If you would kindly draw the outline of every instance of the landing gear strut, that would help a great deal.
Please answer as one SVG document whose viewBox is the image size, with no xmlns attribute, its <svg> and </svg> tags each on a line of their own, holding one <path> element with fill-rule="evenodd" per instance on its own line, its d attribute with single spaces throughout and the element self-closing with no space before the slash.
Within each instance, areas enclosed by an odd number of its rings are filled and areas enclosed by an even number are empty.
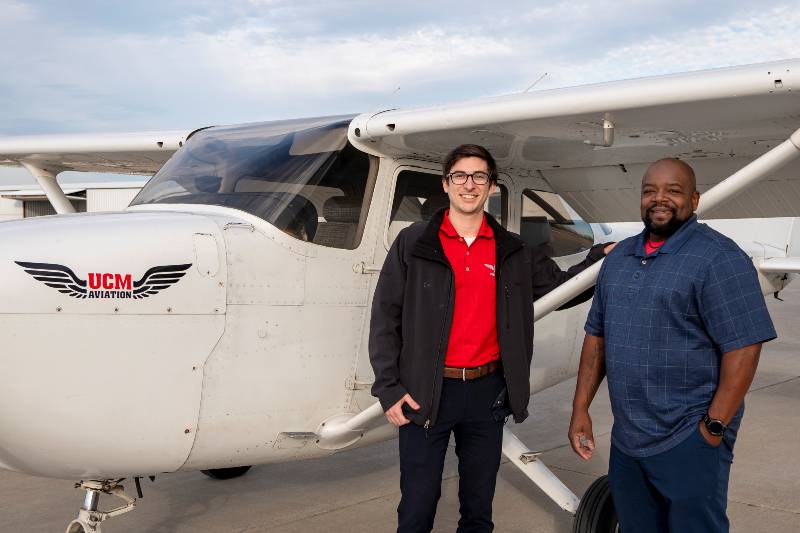
<svg viewBox="0 0 800 533">
<path fill-rule="evenodd" d="M 593 482 L 580 500 L 549 470 L 539 458 L 540 454 L 529 451 L 519 439 L 512 433 L 508 427 L 504 427 L 503 446 L 503 453 L 510 461 L 560 507 L 574 516 L 572 533 L 619 533 L 617 516 L 613 503 L 607 476 L 602 476 Z"/>
<path fill-rule="evenodd" d="M 101 533 L 100 523 L 111 518 L 124 514 L 133 510 L 136 504 L 136 499 L 125 493 L 123 485 L 118 484 L 123 480 L 118 479 L 114 480 L 99 480 L 82 481 L 75 486 L 86 491 L 84 504 L 79 512 L 78 517 L 69 524 L 66 533 Z M 123 500 L 124 504 L 108 511 L 98 511 L 99 497 L 101 493 L 114 496 Z"/>
</svg>

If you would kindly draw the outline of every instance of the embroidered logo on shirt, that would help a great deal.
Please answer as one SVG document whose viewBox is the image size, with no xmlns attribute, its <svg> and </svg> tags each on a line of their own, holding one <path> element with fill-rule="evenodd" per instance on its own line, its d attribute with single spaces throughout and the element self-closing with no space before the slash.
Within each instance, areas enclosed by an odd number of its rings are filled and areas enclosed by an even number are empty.
<svg viewBox="0 0 800 533">
<path fill-rule="evenodd" d="M 490 272 L 490 276 L 495 277 L 495 265 L 488 264 L 484 264 L 484 265 Z"/>
</svg>

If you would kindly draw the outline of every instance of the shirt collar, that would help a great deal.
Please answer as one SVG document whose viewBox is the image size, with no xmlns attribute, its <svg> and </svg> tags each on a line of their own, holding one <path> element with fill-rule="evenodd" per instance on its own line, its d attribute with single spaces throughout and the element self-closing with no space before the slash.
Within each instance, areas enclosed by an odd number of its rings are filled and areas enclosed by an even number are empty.
<svg viewBox="0 0 800 533">
<path fill-rule="evenodd" d="M 476 237 L 484 237 L 490 239 L 494 237 L 493 231 L 487 221 L 487 215 L 484 213 L 483 221 Z"/>
<path fill-rule="evenodd" d="M 444 233 L 447 236 L 453 238 L 459 238 L 460 236 L 452 224 L 449 218 L 449 209 L 445 211 L 440 228 L 440 231 Z M 494 238 L 494 232 L 487 222 L 485 213 L 479 230 L 476 237 Z"/>
<path fill-rule="evenodd" d="M 666 239 L 666 241 L 661 247 L 654 251 L 652 255 L 677 252 L 690 237 L 698 226 L 697 218 L 694 213 L 673 235 Z M 635 238 L 635 246 L 628 251 L 628 255 L 634 255 L 638 257 L 644 257 L 645 243 L 648 232 L 646 228 Z"/>
</svg>

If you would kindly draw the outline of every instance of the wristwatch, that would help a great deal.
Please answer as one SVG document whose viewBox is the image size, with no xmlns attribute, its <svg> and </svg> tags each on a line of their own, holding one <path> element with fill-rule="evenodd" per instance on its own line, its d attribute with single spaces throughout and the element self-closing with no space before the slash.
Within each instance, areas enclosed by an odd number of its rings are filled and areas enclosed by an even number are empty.
<svg viewBox="0 0 800 533">
<path fill-rule="evenodd" d="M 724 433 L 727 429 L 727 426 L 720 420 L 712 418 L 706 413 L 703 418 L 703 422 L 708 432 L 713 436 L 718 437 L 722 437 Z"/>
</svg>

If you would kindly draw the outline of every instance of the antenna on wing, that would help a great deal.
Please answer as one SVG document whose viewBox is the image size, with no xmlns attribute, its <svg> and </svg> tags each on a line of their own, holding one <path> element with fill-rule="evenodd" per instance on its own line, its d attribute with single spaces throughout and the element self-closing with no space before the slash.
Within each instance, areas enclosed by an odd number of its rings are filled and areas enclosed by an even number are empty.
<svg viewBox="0 0 800 533">
<path fill-rule="evenodd" d="M 535 82 L 526 88 L 523 92 L 523 93 L 527 93 L 528 92 L 533 88 L 542 80 L 548 75 L 548 72 L 544 72 Z"/>
<path fill-rule="evenodd" d="M 371 107 L 370 113 L 371 112 L 375 112 L 382 111 L 386 110 L 386 107 L 376 104 Z M 399 85 L 398 87 L 391 92 L 386 98 L 388 100 L 399 92 L 401 88 Z"/>
</svg>

